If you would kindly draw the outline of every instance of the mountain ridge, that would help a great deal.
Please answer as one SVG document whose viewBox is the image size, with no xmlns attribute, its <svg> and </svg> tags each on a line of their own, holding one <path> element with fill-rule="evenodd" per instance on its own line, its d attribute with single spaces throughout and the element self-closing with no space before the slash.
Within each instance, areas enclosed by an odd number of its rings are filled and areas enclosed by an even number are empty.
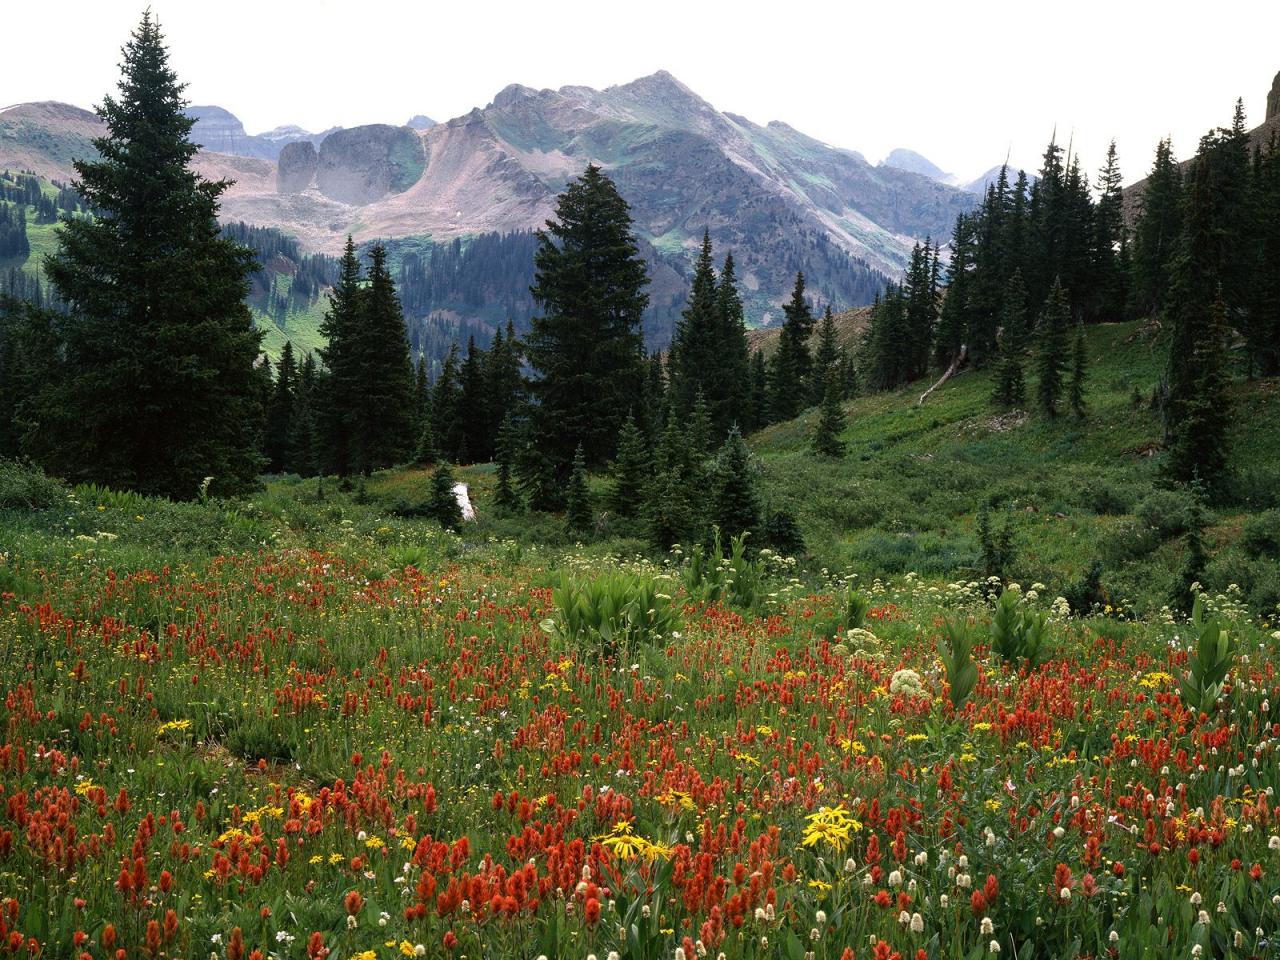
<svg viewBox="0 0 1280 960">
<path fill-rule="evenodd" d="M 974 196 L 908 172 L 871 165 L 859 152 L 824 143 L 779 120 L 764 125 L 718 110 L 666 70 L 625 83 L 598 89 L 572 85 L 540 91 L 514 83 L 501 89 L 487 106 L 430 126 L 365 125 L 315 134 L 290 126 L 250 136 L 230 111 L 200 106 L 194 140 L 207 144 L 194 161 L 203 174 L 235 180 L 223 196 L 222 218 L 276 228 L 298 239 L 306 250 L 336 254 L 349 231 L 360 242 L 375 238 L 430 237 L 435 241 L 540 228 L 553 214 L 558 193 L 591 162 L 608 170 L 631 206 L 638 235 L 663 256 L 691 264 L 704 229 L 709 230 L 718 252 L 734 251 L 752 324 L 774 322 L 797 270 L 805 270 L 814 299 L 841 307 L 868 303 L 888 278 L 898 276 L 917 240 L 948 235 L 957 213 L 973 208 Z M 100 129 L 93 114 L 81 111 L 67 118 L 49 109 L 0 113 L 0 164 L 37 170 L 51 179 L 71 180 L 70 160 Z"/>
</svg>

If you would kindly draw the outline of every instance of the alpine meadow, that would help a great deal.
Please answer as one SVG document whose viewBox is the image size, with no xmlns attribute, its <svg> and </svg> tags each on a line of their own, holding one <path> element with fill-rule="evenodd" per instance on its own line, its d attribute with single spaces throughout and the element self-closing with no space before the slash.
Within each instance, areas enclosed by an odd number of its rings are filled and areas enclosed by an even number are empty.
<svg viewBox="0 0 1280 960">
<path fill-rule="evenodd" d="M 536 76 L 612 76 L 655 43 L 654 21 L 699 37 L 671 44 L 673 62 L 763 105 L 785 95 L 870 124 L 872 94 L 828 88 L 825 5 L 803 3 L 771 23 L 726 5 L 712 37 L 700 10 L 544 9 L 536 27 L 511 10 L 444 10 L 412 65 L 356 19 L 379 17 L 383 34 L 421 32 L 427 14 L 339 3 L 227 11 L 54 0 L 45 11 L 12 10 L 15 50 L 0 55 L 3 87 L 85 90 L 94 110 L 44 98 L 0 109 L 0 953 L 15 960 L 700 960 L 1280 959 L 1280 165 L 1280 89 L 1220 90 L 1225 71 L 1149 51 L 1098 82 L 1077 30 L 973 0 L 951 36 L 939 11 L 865 13 L 894 35 L 857 41 L 910 126 L 929 149 L 955 113 L 973 125 L 949 160 L 986 170 L 968 180 L 901 146 L 877 163 L 788 126 L 720 110 L 664 69 L 619 85 L 534 89 L 507 76 L 540 50 Z M 399 110 L 409 87 L 453 104 L 480 77 L 499 94 L 451 120 L 248 131 L 235 113 L 189 95 L 241 90 L 244 73 L 258 78 L 242 109 L 340 117 Z M 1217 116 L 1172 89 L 1124 113 L 1106 101 L 1158 56 L 1222 102 Z M 958 79 L 1014 30 L 1059 77 L 1006 74 L 1005 91 Z M 1229 13 L 1206 10 L 1151 36 L 1215 54 Z M 1028 119 L 1001 99 L 1031 81 L 1044 87 L 1029 168 L 1010 163 Z M 89 54 L 106 19 L 124 42 L 109 91 Z M 1152 114 L 1203 133 L 1121 150 Z M 76 34 L 32 52 L 54 23 Z"/>
</svg>

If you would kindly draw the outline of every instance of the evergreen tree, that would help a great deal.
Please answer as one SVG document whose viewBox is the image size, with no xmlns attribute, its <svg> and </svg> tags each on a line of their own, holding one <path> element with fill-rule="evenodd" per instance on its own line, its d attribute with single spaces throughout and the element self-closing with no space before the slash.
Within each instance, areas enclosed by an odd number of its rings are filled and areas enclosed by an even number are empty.
<svg viewBox="0 0 1280 960">
<path fill-rule="evenodd" d="M 277 366 L 275 383 L 266 407 L 265 454 L 268 469 L 272 472 L 279 473 L 292 468 L 290 453 L 290 444 L 293 433 L 293 422 L 296 399 L 298 373 L 291 342 L 286 340 Z"/>
<path fill-rule="evenodd" d="M 460 412 L 461 402 L 461 386 L 459 380 L 459 365 L 457 345 L 452 344 L 442 363 L 440 373 L 432 386 L 430 408 L 430 426 L 436 452 L 448 459 L 456 460 L 463 443 L 462 417 Z"/>
<path fill-rule="evenodd" d="M 1116 321 L 1123 318 L 1127 299 L 1127 274 L 1123 267 L 1122 252 L 1127 244 L 1127 233 L 1124 221 L 1122 192 L 1123 180 L 1119 169 L 1115 142 L 1111 141 L 1097 185 L 1098 198 L 1094 220 L 1093 280 L 1086 318 L 1089 322 Z"/>
<path fill-rule="evenodd" d="M 716 456 L 713 474 L 713 497 L 711 511 L 712 522 L 719 527 L 722 537 L 729 539 L 745 533 L 752 534 L 758 532 L 761 522 L 761 507 L 757 484 L 758 467 L 741 433 L 734 426 Z"/>
<path fill-rule="evenodd" d="M 751 399 L 751 363 L 743 305 L 737 288 L 736 265 L 731 252 L 724 258 L 717 290 L 717 318 L 716 343 L 717 361 L 708 380 L 707 393 L 714 435 L 718 439 L 727 435 L 728 430 L 742 418 L 744 409 Z"/>
<path fill-rule="evenodd" d="M 655 352 L 649 356 L 646 365 L 646 374 L 641 397 L 639 425 L 643 433 L 652 443 L 656 444 L 665 426 L 664 412 L 666 408 L 667 394 L 661 354 Z"/>
<path fill-rule="evenodd" d="M 495 447 L 496 469 L 495 503 L 498 508 L 505 511 L 513 511 L 519 507 L 519 501 L 512 483 L 512 466 L 514 439 L 514 426 L 509 413 L 504 419 L 499 429 Z"/>
<path fill-rule="evenodd" d="M 1229 414 L 1226 360 L 1230 283 L 1235 281 L 1236 260 L 1241 254 L 1242 201 L 1239 165 L 1240 133 L 1236 129 L 1206 134 L 1193 163 L 1187 187 L 1183 233 L 1172 266 L 1166 311 L 1172 330 L 1167 377 L 1168 389 L 1164 409 L 1168 472 L 1173 479 L 1188 483 L 1198 479 L 1209 493 L 1219 492 L 1226 478 Z M 1235 127 L 1242 125 L 1239 108 Z"/>
<path fill-rule="evenodd" d="M 458 462 L 488 462 L 492 453 L 492 442 L 489 432 L 489 400 L 488 384 L 484 375 L 482 352 L 478 350 L 473 336 L 468 339 L 467 352 L 460 371 L 460 389 L 457 408 L 459 427 L 466 452 L 472 460 Z"/>
<path fill-rule="evenodd" d="M 58 373 L 31 402 L 31 452 L 52 472 L 73 479 L 184 499 L 195 497 L 207 476 L 219 493 L 241 492 L 255 485 L 261 461 L 257 435 L 263 418 L 255 363 L 261 344 L 245 301 L 254 264 L 252 252 L 222 235 L 217 222 L 218 201 L 228 182 L 206 180 L 190 167 L 198 147 L 189 138 L 193 124 L 157 24 L 148 11 L 124 48 L 119 99 L 107 96 L 98 111 L 106 132 L 94 141 L 97 159 L 76 161 L 75 191 L 97 215 L 66 219 L 58 229 L 59 251 L 47 260 L 47 272 L 69 314 L 58 322 Z"/>
<path fill-rule="evenodd" d="M 316 410 L 318 391 L 317 383 L 319 376 L 314 355 L 308 353 L 300 366 L 295 393 L 294 406 L 290 429 L 287 460 L 289 470 L 304 477 L 313 476 L 320 472 L 319 444 L 319 430 Z"/>
<path fill-rule="evenodd" d="M 937 274 L 930 243 L 927 239 L 923 245 L 917 243 L 913 250 L 903 289 L 906 302 L 902 342 L 895 345 L 897 371 L 896 378 L 905 383 L 920 378 L 927 372 L 932 353 L 934 332 L 937 319 Z"/>
<path fill-rule="evenodd" d="M 647 493 L 645 511 L 651 543 L 661 550 L 669 550 L 674 544 L 701 539 L 701 525 L 693 482 L 694 471 L 686 440 L 675 417 L 669 416 L 658 448 L 654 471 Z"/>
<path fill-rule="evenodd" d="M 805 406 L 809 393 L 812 362 L 808 343 L 814 324 L 811 308 L 805 294 L 805 276 L 801 272 L 797 274 L 791 297 L 783 308 L 784 318 L 771 373 L 771 417 L 776 421 L 793 419 Z"/>
<path fill-rule="evenodd" d="M 719 359 L 716 355 L 718 297 L 709 232 L 704 231 L 701 251 L 696 263 L 687 303 L 677 324 L 671 347 L 669 365 L 673 402 L 678 415 L 687 416 L 692 412 L 696 394 L 703 393 L 707 376 Z"/>
<path fill-rule="evenodd" d="M 1066 342 L 1069 311 L 1067 296 L 1060 281 L 1054 281 L 1037 330 L 1036 367 L 1038 375 L 1037 394 L 1041 410 L 1050 417 L 1056 416 L 1063 386 L 1063 376 L 1067 366 L 1067 347 Z"/>
<path fill-rule="evenodd" d="M 633 416 L 629 415 L 620 432 L 616 455 L 611 473 L 612 483 L 608 501 L 610 509 L 619 516 L 628 518 L 636 516 L 643 508 L 646 485 L 649 481 L 651 465 L 648 445 Z"/>
<path fill-rule="evenodd" d="M 1072 371 L 1069 389 L 1069 403 L 1072 410 L 1078 419 L 1084 419 L 1087 413 L 1085 398 L 1085 385 L 1087 360 L 1085 339 L 1083 326 L 1078 324 L 1073 346 L 1071 367 Z"/>
<path fill-rule="evenodd" d="M 1267 151 L 1258 161 L 1255 182 L 1257 264 L 1249 306 L 1249 314 L 1246 332 L 1251 371 L 1269 378 L 1280 374 L 1280 140 L 1274 132 Z"/>
<path fill-rule="evenodd" d="M 525 400 L 526 385 L 522 367 L 522 345 L 517 337 L 512 322 L 508 321 L 505 332 L 499 328 L 485 357 L 484 376 L 487 393 L 487 407 L 489 423 L 489 453 L 493 450 L 502 422 L 509 416 L 513 416 Z"/>
<path fill-rule="evenodd" d="M 751 432 L 761 429 L 771 423 L 769 397 L 769 376 L 763 349 L 757 348 L 752 355 L 751 363 L 749 403 L 746 420 L 746 429 Z"/>
<path fill-rule="evenodd" d="M 830 378 L 820 409 L 818 422 L 812 440 L 812 446 L 815 452 L 824 457 L 839 458 L 845 454 L 845 445 L 841 435 L 845 426 L 845 417 L 840 400 L 839 387 L 836 379 Z"/>
<path fill-rule="evenodd" d="M 585 456 L 580 444 L 574 456 L 569 480 L 566 491 L 566 505 L 565 520 L 567 528 L 574 533 L 588 532 L 592 526 L 593 516 L 591 497 L 588 485 Z"/>
<path fill-rule="evenodd" d="M 993 396 L 994 403 L 999 407 L 1007 409 L 1022 405 L 1025 401 L 1025 379 L 1023 366 L 1026 349 L 1026 290 L 1022 281 L 1021 272 L 1017 271 L 1010 279 L 1003 298 L 1000 343 L 1000 356 L 996 371 L 996 384 Z"/>
<path fill-rule="evenodd" d="M 709 408 L 702 390 L 698 389 L 688 417 L 687 440 L 688 449 L 694 458 L 706 457 L 710 453 L 712 445 L 712 427 Z"/>
<path fill-rule="evenodd" d="M 942 302 L 933 350 L 935 365 L 944 369 L 950 366 L 965 345 L 969 324 L 970 295 L 969 290 L 973 260 L 973 221 L 969 216 L 962 214 L 957 217 L 951 243 L 951 259 L 947 269 L 946 295 Z"/>
<path fill-rule="evenodd" d="M 1132 281 L 1131 294 L 1132 312 L 1145 316 L 1162 308 L 1170 284 L 1169 269 L 1178 244 L 1182 219 L 1182 179 L 1180 169 L 1173 155 L 1170 140 L 1160 140 L 1152 170 L 1147 179 L 1139 201 L 1140 211 L 1136 222 L 1132 256 Z"/>
<path fill-rule="evenodd" d="M 368 285 L 360 299 L 359 324 L 356 343 L 356 356 L 361 387 L 352 412 L 356 458 L 352 468 L 364 473 L 406 461 L 414 447 L 414 375 L 401 305 L 386 263 L 386 248 L 380 243 L 375 243 L 369 253 Z"/>
<path fill-rule="evenodd" d="M 537 403 L 532 409 L 534 435 L 550 468 L 551 483 L 567 481 L 575 449 L 581 444 L 587 465 L 601 465 L 610 458 L 628 405 L 639 392 L 644 376 L 641 319 L 648 302 L 646 266 L 638 251 L 628 207 L 611 180 L 594 163 L 560 195 L 555 217 L 539 235 L 533 296 L 544 313 L 534 319 L 528 341 L 528 360 L 538 375 L 531 387 Z"/>
<path fill-rule="evenodd" d="M 445 529 L 456 530 L 462 525 L 462 512 L 454 488 L 457 483 L 450 464 L 447 460 L 442 460 L 436 466 L 432 476 L 428 502 L 426 507 L 427 515 L 435 520 Z"/>
<path fill-rule="evenodd" d="M 840 366 L 844 353 L 838 341 L 834 318 L 829 304 L 825 310 L 818 328 L 818 344 L 814 354 L 813 386 L 815 403 L 821 403 L 826 395 L 828 382 L 839 378 Z"/>
<path fill-rule="evenodd" d="M 358 345 L 362 290 L 362 271 L 352 237 L 348 235 L 335 282 L 329 293 L 329 306 L 318 329 L 326 342 L 319 352 L 326 369 L 317 410 L 320 431 L 325 451 L 325 468 L 344 477 L 353 470 L 355 420 L 360 391 Z"/>
</svg>

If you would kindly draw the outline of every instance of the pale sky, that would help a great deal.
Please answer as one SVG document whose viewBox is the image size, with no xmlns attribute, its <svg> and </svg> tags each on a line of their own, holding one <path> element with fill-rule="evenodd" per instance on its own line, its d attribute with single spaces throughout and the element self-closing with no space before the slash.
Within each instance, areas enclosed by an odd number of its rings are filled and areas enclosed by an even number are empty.
<svg viewBox="0 0 1280 960">
<path fill-rule="evenodd" d="M 642 0 L 630 3 L 343 0 L 151 0 L 192 103 L 221 105 L 240 117 L 250 134 L 291 122 L 313 130 L 375 122 L 401 123 L 420 112 L 442 121 L 486 104 L 509 82 L 540 88 L 576 84 L 604 88 L 665 68 L 719 109 L 762 123 L 777 119 L 830 144 L 860 151 L 874 164 L 899 145 L 919 151 L 945 170 L 969 179 L 1010 155 L 1013 163 L 1033 169 L 1055 125 L 1062 143 L 1072 136 L 1087 170 L 1099 167 L 1109 139 L 1116 138 L 1127 182 L 1146 173 L 1158 138 L 1171 134 L 1179 159 L 1190 155 L 1204 130 L 1229 122 L 1234 99 L 1243 96 L 1251 127 L 1262 121 L 1266 95 L 1280 64 L 1280 3 L 1270 0 L 1055 2 L 866 2 Z M 5 4 L 0 105 L 51 98 L 91 107 L 116 83 L 120 47 L 139 17 L 146 0 L 45 0 Z"/>
</svg>

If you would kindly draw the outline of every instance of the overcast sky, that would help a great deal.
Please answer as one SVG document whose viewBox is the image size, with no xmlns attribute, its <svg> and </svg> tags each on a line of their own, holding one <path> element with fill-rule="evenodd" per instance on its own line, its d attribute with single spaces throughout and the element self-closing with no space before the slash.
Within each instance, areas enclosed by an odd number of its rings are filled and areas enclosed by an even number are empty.
<svg viewBox="0 0 1280 960">
<path fill-rule="evenodd" d="M 1087 169 L 1097 168 L 1110 138 L 1117 139 L 1126 180 L 1146 171 L 1158 137 L 1172 135 L 1179 158 L 1190 155 L 1204 130 L 1228 122 L 1235 97 L 1242 96 L 1252 125 L 1262 121 L 1266 94 L 1280 65 L 1280 2 L 1269 0 L 1054 2 L 859 2 L 855 0 L 707 3 L 699 0 L 618 2 L 441 2 L 430 0 L 152 0 L 192 103 L 221 105 L 241 117 L 250 134 L 291 122 L 314 130 L 376 122 L 401 123 L 420 112 L 442 121 L 486 104 L 511 81 L 539 88 L 578 84 L 603 88 L 666 68 L 716 107 L 762 122 L 778 119 L 831 144 L 858 150 L 874 163 L 898 145 L 919 151 L 947 171 L 970 177 L 1005 159 L 1033 169 L 1056 124 L 1062 142 L 1072 136 Z M 145 0 L 45 0 L 4 5 L 5 43 L 0 57 L 0 105 L 49 98 L 91 107 L 116 83 L 119 49 L 139 16 Z"/>
</svg>

